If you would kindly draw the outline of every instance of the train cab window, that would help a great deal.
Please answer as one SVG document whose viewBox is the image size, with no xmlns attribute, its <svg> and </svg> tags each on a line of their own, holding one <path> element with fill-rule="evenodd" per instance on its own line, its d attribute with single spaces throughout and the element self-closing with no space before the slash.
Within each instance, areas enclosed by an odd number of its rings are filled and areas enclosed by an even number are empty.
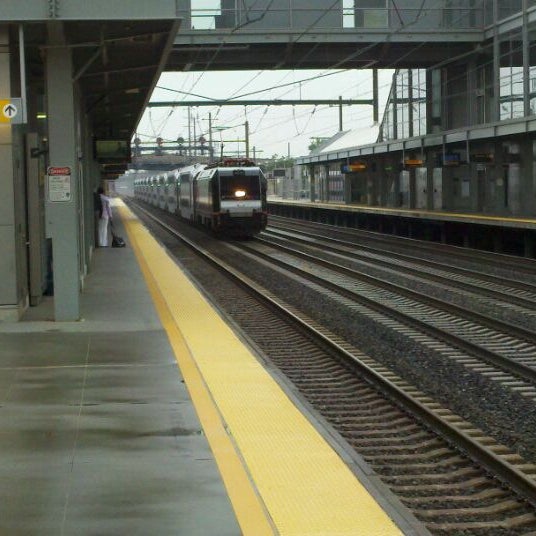
<svg viewBox="0 0 536 536">
<path fill-rule="evenodd" d="M 260 180 L 258 175 L 252 176 L 243 176 L 222 176 L 220 182 L 220 192 L 221 200 L 247 200 L 260 199 Z"/>
</svg>

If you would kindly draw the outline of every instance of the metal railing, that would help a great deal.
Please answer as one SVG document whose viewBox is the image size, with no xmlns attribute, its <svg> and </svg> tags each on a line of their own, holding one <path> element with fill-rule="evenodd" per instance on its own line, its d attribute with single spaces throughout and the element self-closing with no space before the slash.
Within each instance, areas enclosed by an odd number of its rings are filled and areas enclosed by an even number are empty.
<svg viewBox="0 0 536 536">
<path fill-rule="evenodd" d="M 192 8 L 191 15 L 192 28 L 198 30 L 237 30 L 244 28 L 259 30 L 323 30 L 327 29 L 400 30 L 407 28 L 424 30 L 451 29 L 481 29 L 489 22 L 492 5 L 491 0 L 481 0 L 468 8 L 466 0 L 437 0 L 425 3 L 425 8 L 414 7 L 416 3 L 411 0 L 386 0 L 380 3 L 385 7 L 366 8 L 354 7 L 354 3 L 343 0 L 337 0 L 326 7 L 327 0 L 309 0 L 306 8 L 304 0 L 275 0 L 260 8 L 251 0 L 240 2 L 222 0 L 220 9 Z M 500 5 L 501 16 L 506 17 L 516 12 L 517 4 L 520 0 Z"/>
</svg>

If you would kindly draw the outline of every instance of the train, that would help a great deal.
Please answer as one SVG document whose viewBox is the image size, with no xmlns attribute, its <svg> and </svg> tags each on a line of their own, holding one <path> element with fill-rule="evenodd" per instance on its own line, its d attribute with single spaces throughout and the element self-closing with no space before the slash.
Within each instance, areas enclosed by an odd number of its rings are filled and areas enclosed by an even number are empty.
<svg viewBox="0 0 536 536">
<path fill-rule="evenodd" d="M 208 165 L 197 164 L 159 173 L 153 176 L 136 179 L 134 183 L 134 194 L 135 198 L 176 215 L 183 220 L 202 226 L 221 236 L 252 236 L 259 233 L 267 227 L 267 180 L 261 168 L 249 159 L 228 158 Z"/>
</svg>

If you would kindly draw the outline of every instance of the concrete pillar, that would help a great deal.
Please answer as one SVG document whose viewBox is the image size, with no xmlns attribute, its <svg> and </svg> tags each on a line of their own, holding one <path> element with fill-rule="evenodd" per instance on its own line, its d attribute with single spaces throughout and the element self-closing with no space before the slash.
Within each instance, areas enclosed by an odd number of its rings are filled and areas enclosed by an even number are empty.
<svg viewBox="0 0 536 536">
<path fill-rule="evenodd" d="M 1 122 L 0 127 L 0 248 L 2 252 L 0 256 L 0 320 L 18 320 L 19 314 L 17 284 L 16 236 L 14 186 L 14 172 L 13 139 L 12 128 L 10 124 Z M 0 25 L 0 99 L 11 99 L 10 48 L 8 27 Z"/>
<path fill-rule="evenodd" d="M 507 201 L 505 193 L 507 192 L 508 186 L 506 182 L 508 179 L 508 175 L 503 164 L 504 163 L 503 154 L 504 149 L 502 140 L 496 140 L 494 143 L 494 162 L 495 164 L 492 168 L 492 181 L 489 176 L 486 191 L 486 205 L 485 210 L 492 210 L 494 213 L 507 214 Z"/>
<path fill-rule="evenodd" d="M 532 217 L 536 216 L 536 197 L 535 182 L 536 178 L 534 172 L 535 165 L 534 150 L 534 141 L 530 139 L 520 141 L 520 190 L 523 194 L 521 197 L 521 215 Z"/>
<path fill-rule="evenodd" d="M 320 202 L 330 202 L 329 181 L 329 165 L 323 165 L 323 177 L 321 181 L 321 197 Z"/>
<path fill-rule="evenodd" d="M 409 209 L 416 209 L 416 200 L 417 196 L 416 191 L 416 168 L 410 167 L 408 171 L 409 175 Z"/>
<path fill-rule="evenodd" d="M 77 134 L 75 126 L 75 103 L 72 78 L 72 61 L 70 49 L 62 46 L 61 27 L 49 28 L 49 41 L 52 46 L 46 50 L 47 107 L 49 131 L 49 165 L 54 168 L 68 168 L 70 172 L 70 180 L 65 183 L 63 194 L 52 196 L 49 189 L 46 201 L 46 219 L 48 236 L 52 239 L 54 283 L 54 309 L 56 321 L 74 321 L 80 319 L 79 218 L 79 204 L 77 150 L 76 146 Z"/>
<path fill-rule="evenodd" d="M 470 167 L 470 212 L 480 213 L 483 209 L 484 198 L 483 194 L 486 182 L 486 174 L 482 172 L 483 164 L 471 164 Z"/>
<path fill-rule="evenodd" d="M 309 165 L 308 167 L 310 192 L 309 193 L 311 202 L 315 202 L 317 194 L 315 186 L 315 166 L 313 165 Z"/>
<path fill-rule="evenodd" d="M 415 199 L 413 208 L 422 209 L 428 209 L 428 195 L 429 191 L 428 184 L 428 171 L 426 167 L 418 167 L 414 169 L 415 181 Z"/>
<path fill-rule="evenodd" d="M 388 206 L 389 180 L 389 175 L 385 168 L 387 163 L 382 158 L 377 164 L 378 173 L 379 189 L 379 205 L 383 207 Z"/>
<path fill-rule="evenodd" d="M 380 194 L 380 184 L 379 186 L 380 175 L 377 169 L 376 165 L 371 165 L 369 171 L 367 171 L 367 204 L 370 206 L 377 206 L 379 203 L 378 199 Z"/>
<path fill-rule="evenodd" d="M 352 181 L 349 175 L 350 174 L 343 174 L 344 190 L 344 204 L 348 204 L 352 202 L 351 196 L 352 188 Z"/>
<path fill-rule="evenodd" d="M 434 167 L 431 176 L 432 182 L 431 186 L 433 191 L 432 192 L 432 210 L 444 210 L 446 207 L 445 193 L 444 186 L 444 167 Z"/>
<path fill-rule="evenodd" d="M 395 207 L 399 207 L 404 206 L 405 193 L 402 188 L 403 184 L 402 178 L 404 171 L 398 172 L 390 172 L 389 176 L 390 182 L 390 201 L 389 206 Z"/>
</svg>

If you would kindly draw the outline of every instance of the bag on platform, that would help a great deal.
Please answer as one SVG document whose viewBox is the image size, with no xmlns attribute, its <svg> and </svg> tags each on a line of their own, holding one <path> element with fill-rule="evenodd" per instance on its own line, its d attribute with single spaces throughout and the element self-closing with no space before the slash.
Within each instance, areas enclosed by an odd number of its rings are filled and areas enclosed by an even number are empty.
<svg viewBox="0 0 536 536">
<path fill-rule="evenodd" d="M 117 235 L 112 233 L 112 247 L 118 248 L 127 246 L 123 238 Z"/>
<path fill-rule="evenodd" d="M 115 248 L 119 248 L 127 246 L 123 238 L 114 233 L 112 220 L 110 220 L 110 224 L 112 237 L 112 242 L 111 246 Z"/>
</svg>

